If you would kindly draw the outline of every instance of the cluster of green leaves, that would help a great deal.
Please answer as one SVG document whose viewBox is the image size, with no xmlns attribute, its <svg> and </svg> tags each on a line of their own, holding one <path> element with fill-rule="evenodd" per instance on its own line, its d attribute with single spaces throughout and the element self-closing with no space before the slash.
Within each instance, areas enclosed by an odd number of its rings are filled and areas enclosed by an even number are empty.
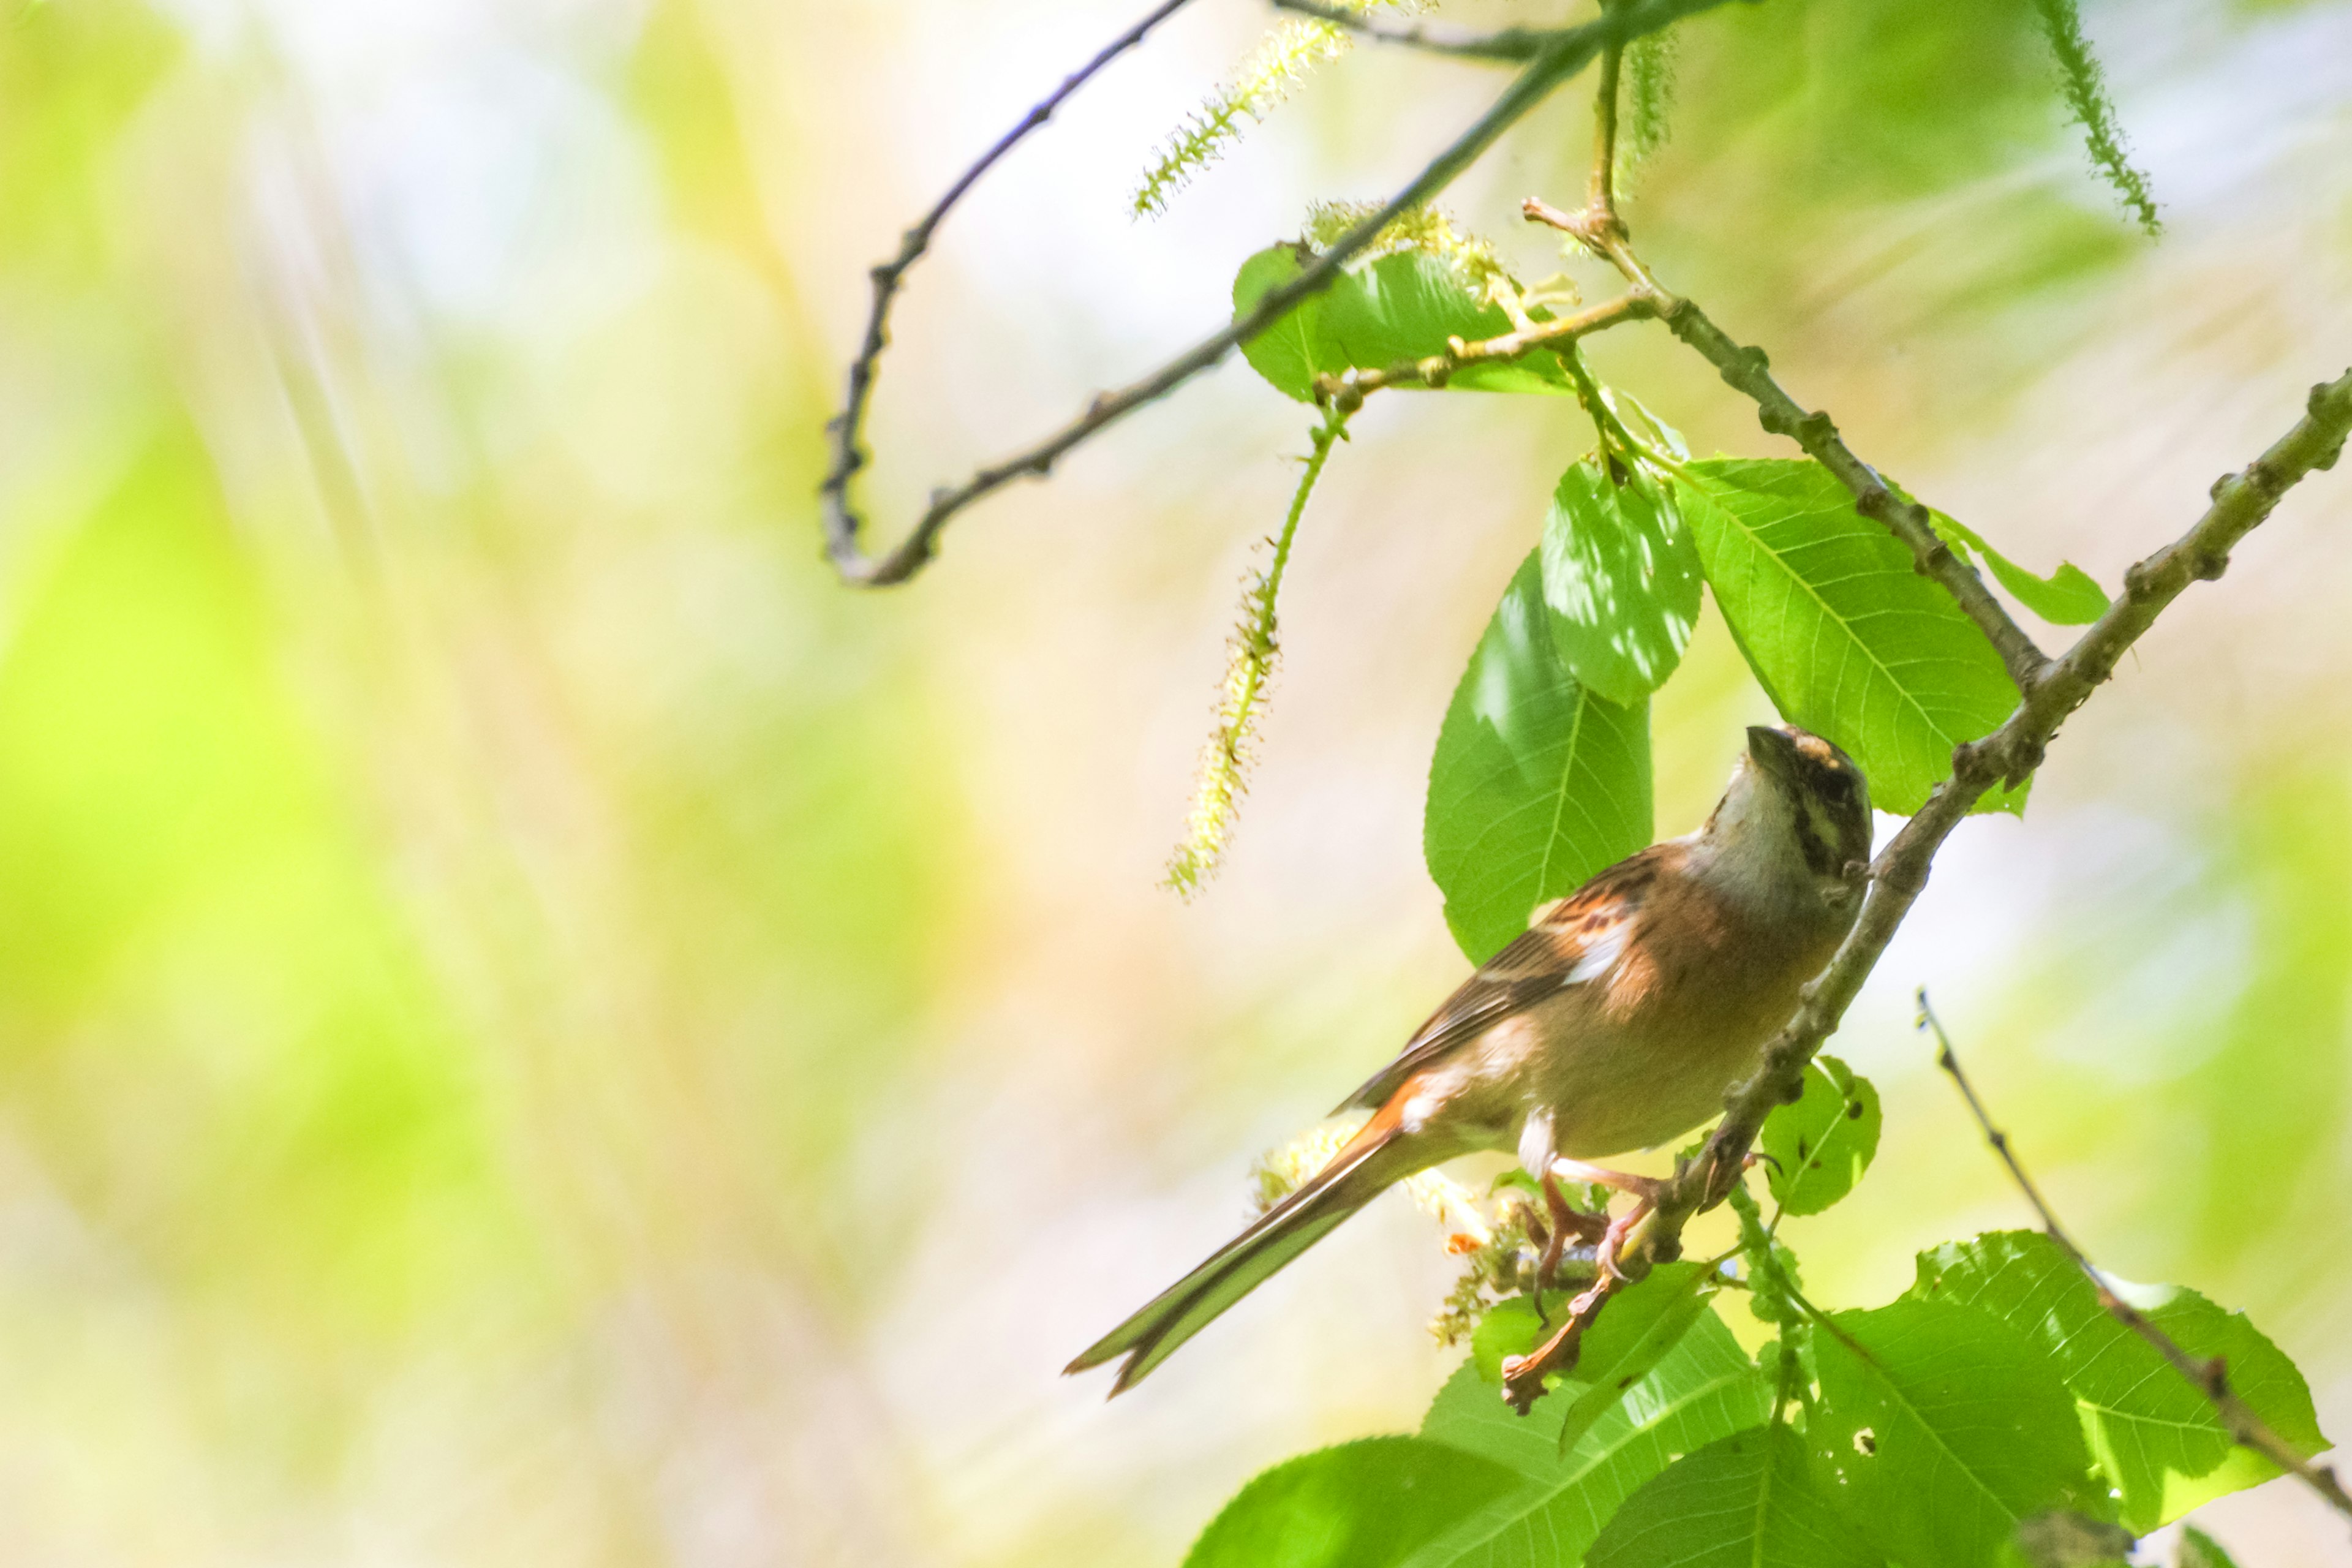
<svg viewBox="0 0 2352 1568">
<path fill-rule="evenodd" d="M 1534 1343 L 1543 1321 L 1526 1297 L 1501 1303 L 1479 1326 L 1474 1352 L 1440 1391 L 1417 1433 L 1348 1443 L 1289 1460 L 1250 1481 L 1198 1539 L 1187 1568 L 1878 1568 L 2122 1563 L 2135 1535 L 2275 1472 L 2229 1439 L 2202 1396 L 2104 1308 L 2095 1288 L 2045 1236 L 1995 1232 L 1920 1254 L 1915 1285 L 1897 1300 L 1870 1310 L 1825 1310 L 1803 1297 L 1796 1258 L 1779 1234 L 1784 1217 L 1823 1212 L 1854 1188 L 1876 1152 L 1882 1115 L 1871 1084 L 1832 1058 L 1811 1066 L 1802 1099 L 1774 1112 L 1762 1134 L 1772 1220 L 1744 1188 L 1735 1195 L 1744 1237 L 1737 1258 L 1663 1265 L 1612 1300 L 1588 1333 L 1579 1363 L 1522 1418 L 1500 1396 L 1500 1360 Z M 2240 1394 L 2304 1452 L 2324 1448 L 2306 1386 L 2291 1363 L 2252 1324 L 2190 1290 L 2119 1287 L 2194 1356 L 2223 1356 Z M 1776 1333 L 1751 1357 L 1720 1309 L 1739 1296 Z M 2200 1537 L 2200 1562 L 2227 1561 Z"/>
<path fill-rule="evenodd" d="M 1834 741 L 1858 760 L 1879 807 L 1908 814 L 1948 772 L 1954 746 L 1990 732 L 2013 709 L 2016 695 L 1994 650 L 1946 592 L 1916 572 L 1907 548 L 1854 509 L 1852 496 L 1822 468 L 1806 459 L 1691 458 L 1675 432 L 1632 400 L 1598 384 L 1572 355 L 1540 351 L 1517 361 L 1464 366 L 1448 388 L 1579 395 L 1594 418 L 1600 445 L 1563 471 L 1535 548 L 1509 584 L 1460 681 L 1432 760 L 1423 848 L 1457 941 L 1480 962 L 1523 931 L 1532 910 L 1651 842 L 1653 817 L 1647 701 L 1676 668 L 1709 589 L 1759 680 L 1785 718 Z M 1337 282 L 1243 345 L 1250 364 L 1286 395 L 1311 402 L 1317 377 L 1386 367 L 1504 333 L 1541 311 L 1517 307 L 1508 279 L 1474 269 L 1435 246 L 1402 245 L 1344 269 Z M 2094 619 L 2108 602 L 2093 580 L 2070 564 L 2045 579 L 2021 568 L 1959 522 L 1937 513 L 1948 542 L 1983 559 L 2005 589 L 2044 617 L 2069 623 Z M 1247 259 L 1234 286 L 1237 311 L 1298 273 L 1306 247 L 1279 244 Z M 2021 810 L 2023 787 L 1989 795 L 1988 808 Z"/>
</svg>

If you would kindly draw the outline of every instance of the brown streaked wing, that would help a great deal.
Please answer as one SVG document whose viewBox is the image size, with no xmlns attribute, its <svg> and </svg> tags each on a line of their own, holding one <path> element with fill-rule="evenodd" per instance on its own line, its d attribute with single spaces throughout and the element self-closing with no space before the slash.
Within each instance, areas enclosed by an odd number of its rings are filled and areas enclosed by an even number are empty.
<svg viewBox="0 0 2352 1568">
<path fill-rule="evenodd" d="M 1337 1110 L 1381 1106 L 1406 1079 L 1507 1018 L 1559 992 L 1594 941 L 1627 921 L 1639 910 L 1660 869 L 1660 860 L 1675 847 L 1663 844 L 1651 847 L 1600 872 L 1573 893 L 1538 910 L 1530 928 L 1490 959 L 1427 1019 L 1396 1058 L 1345 1100 Z"/>
</svg>

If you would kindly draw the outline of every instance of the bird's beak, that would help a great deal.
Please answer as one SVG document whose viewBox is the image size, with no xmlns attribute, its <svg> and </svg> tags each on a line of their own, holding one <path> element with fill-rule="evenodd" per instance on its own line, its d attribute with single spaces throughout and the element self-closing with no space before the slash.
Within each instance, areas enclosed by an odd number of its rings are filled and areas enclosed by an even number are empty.
<svg viewBox="0 0 2352 1568">
<path fill-rule="evenodd" d="M 1780 729 L 1764 726 L 1752 726 L 1748 729 L 1748 755 L 1758 767 L 1769 775 L 1793 783 L 1798 776 L 1800 760 L 1795 742 Z"/>
</svg>

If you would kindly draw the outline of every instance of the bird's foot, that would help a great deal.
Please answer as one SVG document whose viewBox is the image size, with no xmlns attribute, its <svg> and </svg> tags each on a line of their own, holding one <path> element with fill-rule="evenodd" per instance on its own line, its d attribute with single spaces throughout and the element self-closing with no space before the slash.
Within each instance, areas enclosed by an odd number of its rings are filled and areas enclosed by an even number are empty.
<svg viewBox="0 0 2352 1568">
<path fill-rule="evenodd" d="M 1563 1157 L 1556 1157 L 1548 1169 L 1547 1179 L 1560 1178 L 1605 1186 L 1612 1190 L 1629 1193 L 1646 1202 L 1654 1203 L 1667 1183 L 1662 1179 L 1624 1173 Z"/>
<path fill-rule="evenodd" d="M 1540 1313 L 1542 1292 L 1557 1284 L 1558 1269 L 1571 1237 L 1590 1245 L 1600 1242 L 1609 1228 L 1604 1216 L 1586 1214 L 1571 1206 L 1558 1187 L 1557 1178 L 1548 1169 L 1539 1181 L 1550 1221 L 1542 1236 L 1535 1279 L 1538 1306 Z"/>
<path fill-rule="evenodd" d="M 1610 1221 L 1598 1245 L 1596 1255 L 1597 1266 L 1602 1276 L 1627 1283 L 1628 1277 L 1618 1268 L 1616 1259 L 1619 1249 L 1633 1230 L 1654 1208 L 1654 1199 L 1644 1195 L 1624 1215 Z"/>
</svg>

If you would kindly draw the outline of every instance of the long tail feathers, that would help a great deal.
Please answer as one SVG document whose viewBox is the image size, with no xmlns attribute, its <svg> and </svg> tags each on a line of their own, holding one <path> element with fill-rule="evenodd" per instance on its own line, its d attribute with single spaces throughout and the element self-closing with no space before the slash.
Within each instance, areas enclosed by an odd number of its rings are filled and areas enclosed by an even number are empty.
<svg viewBox="0 0 2352 1568">
<path fill-rule="evenodd" d="M 1128 1357 L 1110 1393 L 1115 1396 L 1138 1383 L 1191 1337 L 1331 1231 L 1385 1188 L 1427 1163 L 1408 1152 L 1393 1115 L 1377 1116 L 1318 1173 L 1177 1283 L 1149 1302 L 1064 1368 L 1066 1375 L 1094 1368 L 1123 1353 Z"/>
</svg>

